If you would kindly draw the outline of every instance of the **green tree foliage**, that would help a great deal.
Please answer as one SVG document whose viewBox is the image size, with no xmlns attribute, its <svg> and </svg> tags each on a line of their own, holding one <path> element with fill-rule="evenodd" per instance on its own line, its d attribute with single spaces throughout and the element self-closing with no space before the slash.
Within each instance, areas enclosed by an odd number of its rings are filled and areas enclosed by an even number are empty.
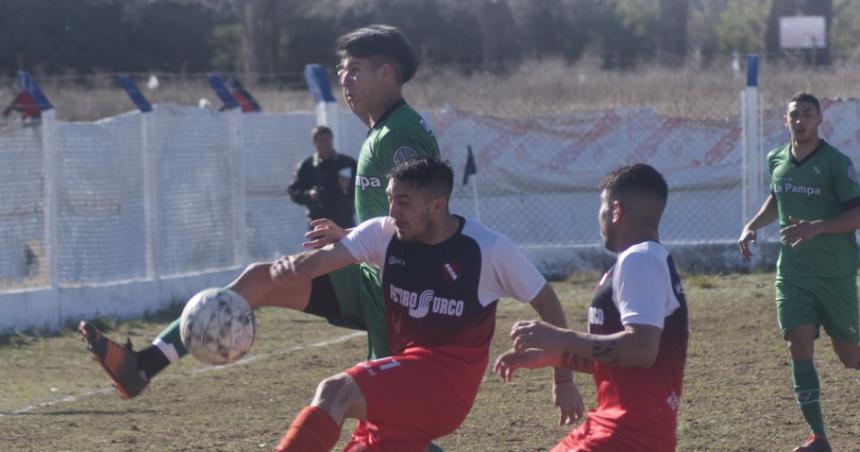
<svg viewBox="0 0 860 452">
<path fill-rule="evenodd" d="M 212 69 L 223 72 L 233 73 L 237 73 L 241 71 L 242 52 L 242 34 L 241 25 L 234 23 L 216 26 L 213 30 L 212 42 L 211 43 L 214 51 L 211 63 Z"/>
<path fill-rule="evenodd" d="M 689 0 L 659 0 L 659 20 L 657 30 L 659 34 L 659 54 L 662 63 L 672 65 L 682 65 L 686 59 L 688 42 L 687 31 L 690 6 Z"/>
<path fill-rule="evenodd" d="M 343 32 L 376 22 L 397 25 L 410 37 L 428 66 L 503 72 L 524 60 L 557 58 L 573 63 L 586 53 L 597 55 L 606 69 L 629 69 L 660 56 L 663 63 L 680 64 L 691 50 L 704 62 L 734 53 L 763 52 L 779 57 L 777 23 L 780 15 L 821 14 L 830 19 L 829 41 L 838 57 L 860 57 L 856 44 L 860 39 L 860 1 L 852 0 L 338 0 L 0 0 L 0 30 L 0 75 L 11 75 L 20 67 L 40 74 L 133 71 L 201 72 L 215 70 L 300 82 L 302 68 L 308 63 L 336 64 L 333 41 Z M 818 63 L 829 54 L 816 54 Z"/>
<path fill-rule="evenodd" d="M 726 0 L 692 0 L 690 7 L 690 15 L 688 23 L 688 41 L 689 45 L 688 49 L 700 58 L 700 62 L 707 65 L 720 54 L 720 48 L 716 25 L 720 23 L 720 15 L 726 7 Z"/>
<path fill-rule="evenodd" d="M 767 2 L 759 0 L 726 0 L 726 6 L 719 16 L 720 20 L 716 27 L 716 32 L 720 50 L 727 55 L 735 52 L 742 54 L 753 52 L 761 52 L 763 45 L 762 37 L 764 32 Z"/>
<path fill-rule="evenodd" d="M 532 59 L 561 58 L 569 62 L 573 62 L 580 58 L 584 51 L 589 37 L 589 24 L 588 19 L 592 12 L 590 2 L 555 0 L 519 0 L 511 3 L 519 31 L 519 42 L 525 56 Z"/>
<path fill-rule="evenodd" d="M 614 0 L 601 3 L 600 9 L 591 29 L 601 38 L 602 46 L 603 68 L 612 68 L 627 69 L 636 66 L 640 61 L 653 58 L 656 54 L 657 41 L 658 6 L 656 1 L 648 0 Z"/>
<path fill-rule="evenodd" d="M 98 71 L 204 71 L 209 69 L 213 54 L 211 37 L 215 26 L 223 18 L 216 10 L 191 1 L 95 0 L 0 0 L 0 30 L 4 30 L 0 43 L 0 71 L 11 76 L 16 69 L 23 68 L 46 73 L 88 73 Z"/>
<path fill-rule="evenodd" d="M 831 39 L 831 49 L 837 55 L 847 59 L 856 60 L 860 57 L 860 47 L 857 46 L 860 41 L 860 2 L 853 0 L 838 0 L 835 2 L 832 22 L 832 26 L 830 35 Z"/>
</svg>

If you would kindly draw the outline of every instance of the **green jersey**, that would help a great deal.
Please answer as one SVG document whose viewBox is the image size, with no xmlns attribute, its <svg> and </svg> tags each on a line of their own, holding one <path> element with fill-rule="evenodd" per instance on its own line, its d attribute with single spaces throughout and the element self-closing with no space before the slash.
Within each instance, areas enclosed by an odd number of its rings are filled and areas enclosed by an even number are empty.
<svg viewBox="0 0 860 452">
<path fill-rule="evenodd" d="M 773 150 L 767 156 L 770 175 L 770 189 L 777 201 L 780 228 L 787 226 L 790 218 L 810 220 L 835 218 L 850 208 L 860 205 L 860 187 L 850 158 L 822 140 L 819 146 L 802 161 L 795 160 L 790 151 L 790 143 Z M 777 265 L 778 276 L 807 277 L 855 277 L 858 261 L 858 249 L 853 231 L 849 233 L 820 235 L 796 247 L 782 243 Z"/>
<path fill-rule="evenodd" d="M 440 155 L 437 142 L 430 128 L 419 114 L 402 100 L 389 109 L 370 129 L 359 153 L 356 176 L 355 204 L 358 223 L 376 217 L 388 215 L 388 201 L 385 192 L 388 182 L 388 175 L 394 165 L 410 158 L 422 155 L 438 157 Z"/>
<path fill-rule="evenodd" d="M 388 175 L 395 164 L 420 155 L 439 157 L 439 149 L 435 138 L 423 118 L 402 100 L 390 108 L 371 128 L 361 148 L 357 162 L 355 200 L 357 218 L 359 223 L 375 217 L 388 215 L 388 201 L 385 192 L 388 182 Z M 368 334 L 369 359 L 390 356 L 387 338 L 387 327 L 379 271 L 364 262 L 356 266 L 347 267 L 329 274 L 340 307 L 341 317 L 334 322 L 339 325 L 366 330 Z"/>
</svg>

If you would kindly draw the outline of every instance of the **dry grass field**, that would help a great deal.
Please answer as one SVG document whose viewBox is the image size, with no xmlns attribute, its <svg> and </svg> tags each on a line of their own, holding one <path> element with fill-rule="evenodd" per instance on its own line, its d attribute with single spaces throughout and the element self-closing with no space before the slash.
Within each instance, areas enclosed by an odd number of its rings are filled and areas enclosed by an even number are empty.
<svg viewBox="0 0 860 452">
<path fill-rule="evenodd" d="M 50 338 L 19 335 L 0 337 L 0 451 L 176 451 L 199 450 L 228 451 L 270 450 L 298 411 L 309 401 L 318 381 L 355 363 L 365 355 L 366 341 L 360 333 L 329 326 L 320 319 L 284 310 L 270 309 L 258 313 L 258 339 L 247 360 L 229 367 L 208 367 L 189 358 L 161 373 L 139 399 L 121 401 L 71 330 Z M 788 353 L 776 325 L 773 298 L 773 273 L 738 275 L 688 275 L 685 280 L 690 310 L 690 344 L 678 430 L 680 451 L 788 451 L 806 436 L 806 429 L 793 398 Z M 472 112 L 510 117 L 623 107 L 652 107 L 664 114 L 694 118 L 718 119 L 739 115 L 744 77 L 725 66 L 706 69 L 645 67 L 635 72 L 602 72 L 590 61 L 571 66 L 555 61 L 527 64 L 505 76 L 476 72 L 469 76 L 425 66 L 405 94 L 418 109 L 437 109 L 449 105 Z M 545 451 L 571 428 L 557 426 L 557 413 L 550 400 L 550 371 L 523 372 L 506 386 L 488 371 L 477 401 L 468 419 L 457 432 L 437 442 L 447 451 Z M 842 369 L 825 336 L 816 346 L 825 420 L 836 451 L 860 451 L 860 372 Z M 91 121 L 132 110 L 132 104 L 107 76 L 86 78 L 85 87 L 69 78 L 47 78 L 39 81 L 63 121 Z M 824 98 L 856 96 L 860 73 L 853 65 L 840 65 L 823 71 L 764 65 L 760 78 L 765 107 L 781 106 L 793 93 L 806 89 Z M 152 102 L 196 105 L 201 97 L 217 103 L 203 76 L 162 75 L 159 89 L 150 91 L 140 85 Z M 248 85 L 266 111 L 281 112 L 313 109 L 312 100 L 303 86 Z M 585 325 L 585 309 L 598 275 L 577 275 L 555 284 L 573 327 Z M 115 338 L 130 337 L 140 348 L 179 313 L 175 311 L 144 319 L 119 324 L 102 318 Z M 516 319 L 535 317 L 530 308 L 505 299 L 500 303 L 492 357 L 511 345 L 506 332 Z M 594 389 L 589 375 L 575 377 L 588 407 L 593 405 Z M 0 103 L 12 98 L 9 83 L 0 83 Z"/>
<path fill-rule="evenodd" d="M 745 70 L 734 72 L 728 63 L 714 64 L 705 69 L 692 64 L 680 69 L 657 66 L 644 66 L 635 71 L 602 71 L 595 59 L 585 58 L 573 66 L 557 60 L 527 62 L 504 76 L 479 70 L 465 76 L 462 72 L 425 66 L 421 68 L 416 79 L 406 85 L 405 94 L 410 103 L 421 109 L 438 109 L 450 105 L 462 110 L 484 114 L 509 117 L 624 107 L 652 107 L 665 115 L 716 120 L 740 114 L 740 92 L 745 84 Z M 763 62 L 759 78 L 764 107 L 782 106 L 787 98 L 800 90 L 808 90 L 823 98 L 857 97 L 860 77 L 857 63 L 838 63 L 827 69 L 813 69 L 790 63 L 770 64 Z M 132 103 L 108 75 L 82 77 L 64 76 L 38 78 L 42 87 L 56 108 L 59 120 L 91 121 L 133 110 Z M 159 87 L 153 91 L 146 88 L 146 77 L 138 77 L 138 83 L 143 93 L 151 102 L 196 105 L 201 98 L 206 98 L 218 107 L 217 98 L 209 88 L 204 75 L 159 74 Z M 288 84 L 255 84 L 247 81 L 247 85 L 265 111 L 282 112 L 313 109 L 313 101 L 303 82 Z M 10 81 L 0 82 L 0 102 L 7 102 L 13 95 Z M 300 80 L 301 74 L 288 74 Z"/>
<path fill-rule="evenodd" d="M 246 360 L 228 368 L 207 367 L 190 358 L 160 374 L 142 396 L 130 401 L 120 400 L 74 334 L 68 331 L 57 337 L 40 338 L 25 336 L 5 337 L 0 353 L 0 451 L 111 451 L 270 450 L 298 411 L 309 401 L 319 380 L 352 364 L 363 356 L 367 345 L 361 334 L 329 326 L 319 319 L 285 310 L 269 309 L 258 314 L 258 341 Z M 690 345 L 679 423 L 679 451 L 790 451 L 807 433 L 793 398 L 787 350 L 777 331 L 773 303 L 772 274 L 762 274 L 715 276 L 686 275 L 685 282 L 690 311 Z M 473 411 L 459 430 L 437 442 L 447 451 L 545 451 L 570 429 L 557 426 L 557 413 L 550 403 L 549 371 L 525 371 L 505 386 L 488 371 Z M 840 367 L 825 338 L 818 342 L 817 364 L 821 381 L 825 418 L 835 451 L 860 451 L 860 389 L 860 373 Z M 566 281 L 555 283 L 572 325 L 581 327 L 597 275 L 575 275 Z M 492 353 L 493 357 L 511 345 L 506 332 L 516 319 L 534 317 L 530 308 L 507 299 L 500 302 Z M 159 317 L 116 325 L 112 337 L 129 337 L 138 345 L 144 344 L 177 313 L 169 312 Z M 594 387 L 588 375 L 575 376 L 587 406 L 593 405 Z"/>
</svg>

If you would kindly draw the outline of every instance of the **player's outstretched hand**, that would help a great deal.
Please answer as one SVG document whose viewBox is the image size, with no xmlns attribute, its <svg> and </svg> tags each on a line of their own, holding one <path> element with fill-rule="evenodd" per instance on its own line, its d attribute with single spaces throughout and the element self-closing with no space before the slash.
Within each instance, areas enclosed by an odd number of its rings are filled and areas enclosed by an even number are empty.
<svg viewBox="0 0 860 452">
<path fill-rule="evenodd" d="M 305 234 L 305 238 L 309 240 L 302 245 L 307 248 L 320 248 L 326 245 L 337 242 L 347 235 L 348 230 L 340 227 L 331 220 L 324 218 L 311 221 L 310 225 L 313 229 Z"/>
<path fill-rule="evenodd" d="M 533 348 L 556 352 L 564 350 L 567 344 L 567 335 L 569 331 L 542 321 L 518 321 L 513 326 L 510 334 L 513 341 L 514 349 L 518 351 L 522 351 Z"/>
<path fill-rule="evenodd" d="M 793 247 L 797 246 L 819 235 L 818 224 L 822 222 L 819 220 L 812 221 L 793 218 L 794 217 L 789 217 L 789 225 L 781 229 L 780 233 L 783 241 Z"/>
<path fill-rule="evenodd" d="M 746 259 L 752 258 L 751 244 L 756 242 L 756 231 L 749 229 L 745 227 L 742 232 L 740 237 L 738 240 L 738 244 L 741 255 Z"/>
<path fill-rule="evenodd" d="M 298 279 L 296 269 L 294 256 L 282 256 L 282 257 L 274 261 L 271 265 L 269 269 L 271 279 L 276 283 L 281 285 L 288 286 L 295 282 Z"/>
<path fill-rule="evenodd" d="M 559 425 L 569 425 L 580 419 L 584 411 L 584 403 L 576 385 L 571 381 L 561 383 L 556 383 L 553 387 L 553 393 L 554 405 L 559 408 L 560 414 Z"/>
<path fill-rule="evenodd" d="M 558 368 L 561 364 L 560 354 L 537 349 L 533 349 L 522 351 L 511 349 L 498 357 L 495 362 L 493 371 L 499 374 L 503 382 L 510 382 L 516 369 L 522 368 L 533 369 L 554 366 Z"/>
</svg>

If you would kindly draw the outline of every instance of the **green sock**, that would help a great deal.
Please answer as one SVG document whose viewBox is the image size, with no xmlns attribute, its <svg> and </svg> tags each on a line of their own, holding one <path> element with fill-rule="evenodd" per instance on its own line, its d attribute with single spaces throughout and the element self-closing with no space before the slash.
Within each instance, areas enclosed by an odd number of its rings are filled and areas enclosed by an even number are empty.
<svg viewBox="0 0 860 452">
<path fill-rule="evenodd" d="M 798 360 L 792 361 L 792 374 L 796 399 L 805 420 L 815 434 L 826 437 L 824 429 L 823 419 L 819 400 L 820 388 L 818 377 L 812 359 L 806 360 Z"/>
<path fill-rule="evenodd" d="M 180 329 L 180 319 L 178 318 L 161 331 L 154 342 L 171 361 L 174 361 L 185 356 L 188 352 L 181 340 Z M 175 356 L 172 352 L 171 351 L 175 352 Z"/>
</svg>

